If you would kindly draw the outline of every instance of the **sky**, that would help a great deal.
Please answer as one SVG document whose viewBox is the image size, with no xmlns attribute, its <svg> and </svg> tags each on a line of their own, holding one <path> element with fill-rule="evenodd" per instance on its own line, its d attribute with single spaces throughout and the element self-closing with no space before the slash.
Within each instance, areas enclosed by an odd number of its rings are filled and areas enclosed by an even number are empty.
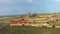
<svg viewBox="0 0 60 34">
<path fill-rule="evenodd" d="M 0 16 L 4 15 L 2 16 L 7 15 L 11 15 L 24 14 L 28 14 L 29 12 L 32 13 L 59 13 L 60 11 L 60 0 L 0 0 Z"/>
</svg>

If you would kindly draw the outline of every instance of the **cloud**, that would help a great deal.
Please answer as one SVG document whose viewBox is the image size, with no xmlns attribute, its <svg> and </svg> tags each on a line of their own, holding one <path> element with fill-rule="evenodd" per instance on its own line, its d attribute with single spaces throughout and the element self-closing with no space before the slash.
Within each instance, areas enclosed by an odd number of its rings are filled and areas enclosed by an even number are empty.
<svg viewBox="0 0 60 34">
<path fill-rule="evenodd" d="M 60 2 L 60 0 L 52 0 L 50 1 L 56 2 Z"/>
<path fill-rule="evenodd" d="M 60 0 L 55 0 L 53 1 L 60 2 Z"/>
<path fill-rule="evenodd" d="M 22 2 L 22 0 L 0 0 L 0 4 L 17 4 Z"/>
<path fill-rule="evenodd" d="M 32 3 L 34 1 L 32 0 L 26 0 L 27 2 Z"/>
</svg>

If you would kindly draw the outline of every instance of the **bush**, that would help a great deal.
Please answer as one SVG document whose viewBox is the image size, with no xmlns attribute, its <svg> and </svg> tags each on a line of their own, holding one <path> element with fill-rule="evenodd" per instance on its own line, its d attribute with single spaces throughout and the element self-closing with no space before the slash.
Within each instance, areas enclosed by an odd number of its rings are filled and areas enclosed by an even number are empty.
<svg viewBox="0 0 60 34">
<path fill-rule="evenodd" d="M 23 24 L 22 26 L 24 27 L 26 25 Z"/>
<path fill-rule="evenodd" d="M 43 28 L 47 28 L 47 26 L 42 26 Z"/>
<path fill-rule="evenodd" d="M 55 25 L 52 25 L 53 28 L 55 28 Z"/>
</svg>

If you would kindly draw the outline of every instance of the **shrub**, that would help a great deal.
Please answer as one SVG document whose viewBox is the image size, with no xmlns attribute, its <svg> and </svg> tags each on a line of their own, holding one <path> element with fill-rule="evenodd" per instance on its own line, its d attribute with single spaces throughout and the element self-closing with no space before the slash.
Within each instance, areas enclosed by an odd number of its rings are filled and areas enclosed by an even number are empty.
<svg viewBox="0 0 60 34">
<path fill-rule="evenodd" d="M 55 28 L 55 25 L 52 25 L 53 28 Z"/>
<path fill-rule="evenodd" d="M 22 26 L 24 27 L 26 25 L 23 24 Z"/>
<path fill-rule="evenodd" d="M 43 28 L 47 28 L 47 26 L 42 26 Z"/>
</svg>

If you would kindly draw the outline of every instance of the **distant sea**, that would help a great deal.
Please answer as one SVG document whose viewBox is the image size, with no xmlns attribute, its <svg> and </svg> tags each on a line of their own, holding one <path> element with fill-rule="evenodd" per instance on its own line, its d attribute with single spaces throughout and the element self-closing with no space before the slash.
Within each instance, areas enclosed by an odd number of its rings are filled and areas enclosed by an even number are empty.
<svg viewBox="0 0 60 34">
<path fill-rule="evenodd" d="M 7 17 L 17 16 L 18 15 L 4 15 L 0 16 L 0 18 Z M 60 13 L 36 13 L 40 15 L 41 14 L 60 14 Z M 20 14 L 19 16 L 24 15 L 28 15 L 26 14 Z"/>
<path fill-rule="evenodd" d="M 0 18 L 7 17 L 18 16 L 16 15 L 4 15 L 0 16 Z M 22 15 L 17 15 L 20 16 Z M 26 15 L 25 13 L 24 15 Z"/>
<path fill-rule="evenodd" d="M 6 17 L 17 16 L 15 15 L 3 15 L 5 16 L 0 16 L 0 18 Z"/>
</svg>

